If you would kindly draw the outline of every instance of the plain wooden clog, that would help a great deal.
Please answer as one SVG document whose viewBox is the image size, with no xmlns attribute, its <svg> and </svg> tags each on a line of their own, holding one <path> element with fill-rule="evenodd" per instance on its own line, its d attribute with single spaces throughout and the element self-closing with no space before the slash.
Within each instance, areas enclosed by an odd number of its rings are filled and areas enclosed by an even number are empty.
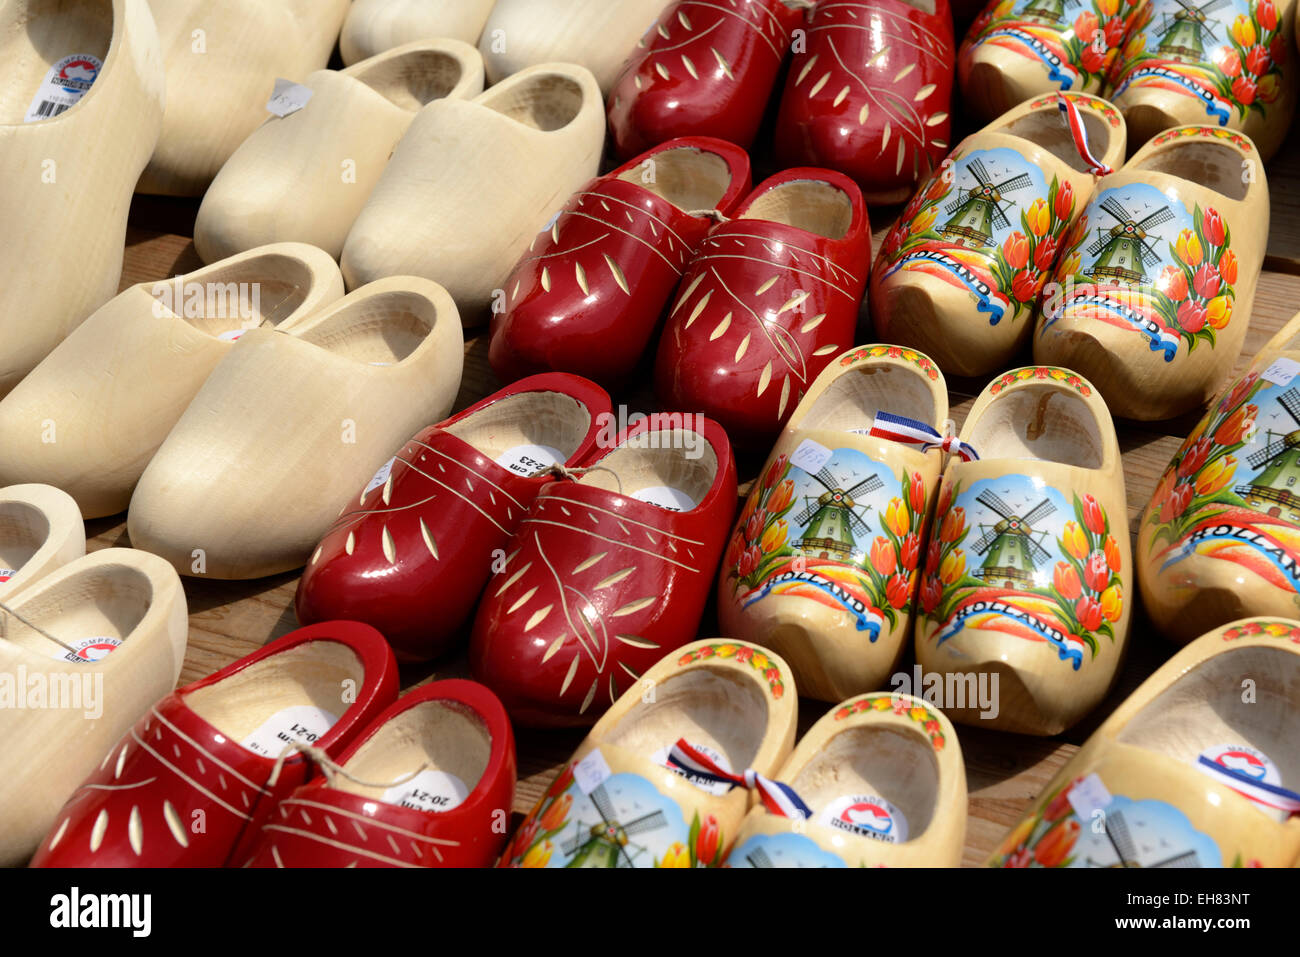
<svg viewBox="0 0 1300 957">
<path fill-rule="evenodd" d="M 429 3 L 424 0 L 354 0 L 344 21 L 339 39 L 340 54 L 345 64 L 351 65 L 407 43 L 445 38 L 476 44 L 496 0 L 440 0 L 436 3 Z"/>
<path fill-rule="evenodd" d="M 54 571 L 5 600 L 0 619 L 0 737 L 5 742 L 0 763 L 0 798 L 6 811 L 0 824 L 0 865 L 13 866 L 25 862 L 55 820 L 59 808 L 142 712 L 174 686 L 184 660 L 188 629 L 186 599 L 178 576 L 164 560 L 137 550 L 111 548 L 85 556 Z"/>
<path fill-rule="evenodd" d="M 960 434 L 980 455 L 979 461 L 952 461 L 945 472 L 925 565 L 915 643 L 917 662 L 925 670 L 971 686 L 988 684 L 997 713 L 982 712 L 969 698 L 963 708 L 949 702 L 944 711 L 957 722 L 1026 734 L 1055 735 L 1074 724 L 1102 700 L 1118 670 L 1128 636 L 1133 600 L 1133 570 L 1127 531 L 1125 487 L 1118 443 L 1109 413 L 1097 390 L 1075 373 L 1054 367 L 1027 367 L 1002 375 L 980 393 Z"/>
<path fill-rule="evenodd" d="M 868 435 L 877 412 L 888 412 L 925 423 L 941 434 L 949 410 L 943 375 L 929 358 L 899 346 L 861 346 L 839 356 L 814 382 L 782 432 L 737 521 L 718 579 L 717 601 L 720 626 L 725 633 L 746 640 L 761 640 L 789 662 L 802 694 L 831 702 L 881 687 L 894 670 L 910 638 L 929 514 L 938 486 L 943 457 L 938 448 L 928 451 Z"/>
<path fill-rule="evenodd" d="M 339 258 L 348 233 L 382 173 L 393 151 L 421 107 L 438 98 L 469 99 L 483 92 L 482 61 L 474 47 L 454 39 L 413 42 L 338 72 L 323 69 L 310 75 L 303 84 L 314 93 L 303 109 L 282 118 L 273 116 L 247 138 L 224 165 L 206 193 L 195 224 L 195 249 L 209 263 L 267 243 L 289 241 L 310 243 Z"/>
<path fill-rule="evenodd" d="M 286 328 L 336 302 L 345 293 L 338 267 L 326 252 L 301 244 L 281 244 L 255 249 L 171 280 L 134 285 L 94 313 L 0 402 L 0 483 L 44 482 L 71 494 L 87 519 L 125 511 L 137 480 L 208 376 L 246 329 L 264 326 Z"/>
<path fill-rule="evenodd" d="M 331 522 L 376 468 L 422 426 L 446 416 L 459 389 L 463 358 L 462 332 L 454 302 L 442 287 L 415 277 L 395 277 L 366 286 L 287 330 L 254 329 L 244 334 L 208 378 L 143 473 L 131 500 L 127 528 L 133 544 L 168 558 L 183 574 L 224 579 L 255 578 L 303 566 Z"/>
<path fill-rule="evenodd" d="M 1052 275 L 1064 238 L 1092 193 L 1095 178 L 1077 150 L 1053 95 L 1030 100 L 965 140 L 921 186 L 885 240 L 872 273 L 869 303 L 877 336 L 928 354 L 950 375 L 984 375 L 1005 369 L 1029 339 L 1038 296 Z M 1126 144 L 1125 126 L 1118 111 L 1102 99 L 1085 95 L 1069 95 L 1081 117 L 1095 155 L 1113 166 L 1123 160 Z"/>
<path fill-rule="evenodd" d="M 1194 409 L 1214 395 L 1240 354 L 1263 261 L 1269 224 L 1269 199 L 1265 174 L 1254 144 L 1239 134 L 1204 125 L 1168 131 L 1146 144 L 1122 169 L 1101 179 L 1082 217 L 1065 239 L 1050 295 L 1045 296 L 1034 339 L 1035 361 L 1072 368 L 1095 383 L 1116 416 L 1144 420 L 1165 419 Z"/>
<path fill-rule="evenodd" d="M 157 140 L 162 121 L 163 77 L 157 37 L 145 0 L 81 0 L 60 4 L 15 0 L 0 10 L 0 62 L 3 66 L 4 109 L 0 111 L 0 221 L 11 226 L 0 260 L 0 397 L 5 395 L 78 324 L 117 293 L 122 267 L 131 192 Z M 46 97 L 48 75 L 70 71 L 77 74 L 62 81 L 73 86 L 91 80 L 91 87 L 70 107 L 66 96 Z"/>
<path fill-rule="evenodd" d="M 85 529 L 77 504 L 65 493 L 48 485 L 26 484 L 0 487 L 0 601 L 6 601 L 20 590 L 85 554 Z"/>
<path fill-rule="evenodd" d="M 1296 747 L 1300 725 L 1300 621 L 1256 618 L 1238 621 L 1204 635 L 1171 658 L 1122 703 L 1060 771 L 987 862 L 994 867 L 1202 868 L 1215 867 L 1290 867 L 1300 864 L 1300 757 Z"/>
<path fill-rule="evenodd" d="M 842 702 L 825 715 L 805 734 L 776 777 L 793 788 L 814 814 L 809 821 L 774 815 L 759 805 L 749 812 L 724 863 L 728 867 L 779 868 L 814 867 L 957 867 L 961 862 L 966 826 L 967 797 L 966 776 L 956 732 L 942 712 L 910 695 L 880 693 Z"/>
<path fill-rule="evenodd" d="M 724 768 L 739 773 L 748 768 L 768 777 L 775 775 L 793 749 L 797 715 L 797 693 L 785 662 L 763 648 L 721 638 L 694 642 L 663 658 L 626 691 L 591 730 L 568 764 L 522 823 L 500 861 L 501 867 L 677 867 L 718 866 L 753 800 L 747 790 L 692 779 L 668 766 L 669 751 L 683 737 Z"/>
</svg>

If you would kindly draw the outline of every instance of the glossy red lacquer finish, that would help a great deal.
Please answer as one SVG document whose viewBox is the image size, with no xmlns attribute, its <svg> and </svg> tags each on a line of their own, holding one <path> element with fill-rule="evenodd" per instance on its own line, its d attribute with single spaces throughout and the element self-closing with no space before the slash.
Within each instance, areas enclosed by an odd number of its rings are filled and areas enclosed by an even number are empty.
<svg viewBox="0 0 1300 957">
<path fill-rule="evenodd" d="M 777 125 L 776 154 L 783 166 L 810 165 L 831 168 L 855 178 L 870 201 L 902 201 L 919 177 L 941 162 L 950 147 L 950 116 L 955 50 L 949 0 L 934 0 L 934 13 L 927 13 L 902 0 L 823 1 L 811 12 L 806 49 L 795 52 L 786 83 Z"/>
<path fill-rule="evenodd" d="M 717 469 L 712 485 L 693 510 L 673 511 L 594 486 L 561 480 L 545 486 L 508 548 L 509 560 L 490 582 L 476 618 L 471 643 L 472 673 L 500 695 L 514 721 L 533 726 L 591 725 L 647 669 L 666 654 L 695 637 L 736 507 L 736 475 L 733 455 L 725 431 L 716 423 L 704 418 L 698 432 L 716 455 Z M 620 436 L 619 445 L 638 435 L 657 433 L 647 419 Z M 601 466 L 603 456 L 587 466 Z"/>
<path fill-rule="evenodd" d="M 803 24 L 803 11 L 778 0 L 729 0 L 725 3 L 697 0 L 680 0 L 667 6 L 656 25 L 643 37 L 613 87 L 608 100 L 608 121 L 618 155 L 628 157 L 677 136 L 706 135 L 718 137 L 748 148 L 755 136 L 791 42 L 791 31 Z"/>
<path fill-rule="evenodd" d="M 243 747 L 189 708 L 185 699 L 196 691 L 215 686 L 255 664 L 310 642 L 338 642 L 351 648 L 362 663 L 364 678 L 337 722 L 313 744 L 334 758 L 396 697 L 398 685 L 396 662 L 382 635 L 370 627 L 356 622 L 329 622 L 298 630 L 204 679 L 170 694 L 149 710 L 105 758 L 101 766 L 68 801 L 31 862 L 36 867 L 219 867 L 243 860 L 275 806 L 308 778 L 312 762 L 300 753 L 284 760 L 272 785 L 277 760 Z"/>
<path fill-rule="evenodd" d="M 663 154 L 671 150 L 698 150 L 721 157 L 730 172 L 730 184 L 715 208 L 728 215 L 751 187 L 750 161 L 743 149 L 715 138 L 695 137 L 670 141 L 595 180 L 574 195 L 554 223 L 537 237 L 504 286 L 505 309 L 491 319 L 489 357 L 494 371 L 504 382 L 545 370 L 567 371 L 609 384 L 620 383 L 632 373 L 649 344 L 676 283 L 712 222 L 707 216 L 693 215 L 642 184 L 657 175 L 658 163 L 667 163 Z"/>
<path fill-rule="evenodd" d="M 247 866 L 272 868 L 415 867 L 491 867 L 508 839 L 501 826 L 510 817 L 516 780 L 516 758 L 512 730 L 502 703 L 489 689 L 475 682 L 456 679 L 433 683 L 405 695 L 376 718 L 341 755 L 337 763 L 344 768 L 357 751 L 387 723 L 414 706 L 437 700 L 478 720 L 491 740 L 486 768 L 461 805 L 438 812 L 394 804 L 331 787 L 327 776 L 322 773 L 281 802 L 264 827 Z M 446 741 L 448 750 L 456 748 L 456 742 Z"/>
<path fill-rule="evenodd" d="M 589 431 L 565 464 L 572 467 L 590 455 L 611 409 L 609 396 L 598 385 L 577 376 L 553 373 L 520 380 L 438 425 L 422 431 L 397 453 L 389 478 L 358 497 L 325 536 L 305 571 L 295 599 L 299 621 L 345 619 L 363 621 L 379 629 L 388 639 L 400 661 L 429 660 L 446 651 L 468 619 L 492 569 L 494 551 L 505 546 L 548 476 L 527 477 L 499 464 L 446 429 L 509 397 L 531 392 L 561 393 L 586 409 L 590 417 Z"/>
<path fill-rule="evenodd" d="M 854 343 L 859 309 L 864 295 L 871 255 L 868 216 L 860 191 L 851 179 L 829 170 L 796 167 L 764 181 L 739 208 L 734 220 L 713 227 L 686 273 L 661 338 L 655 372 L 656 395 L 667 408 L 703 412 L 722 423 L 737 447 L 767 446 L 811 382 L 834 357 Z M 851 218 L 841 236 L 831 238 L 782 222 L 750 217 L 755 203 L 774 190 L 793 190 L 786 207 L 795 213 L 810 206 L 800 189 L 821 183 L 820 192 L 838 191 L 851 209 Z"/>
</svg>

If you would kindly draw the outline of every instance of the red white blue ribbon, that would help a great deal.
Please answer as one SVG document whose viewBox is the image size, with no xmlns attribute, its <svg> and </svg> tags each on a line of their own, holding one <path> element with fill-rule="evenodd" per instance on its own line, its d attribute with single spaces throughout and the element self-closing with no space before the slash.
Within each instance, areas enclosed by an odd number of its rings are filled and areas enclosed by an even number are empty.
<svg viewBox="0 0 1300 957">
<path fill-rule="evenodd" d="M 1058 91 L 1057 96 L 1058 107 L 1071 134 L 1076 150 L 1094 175 L 1103 176 L 1113 173 L 1114 169 L 1097 159 L 1091 151 L 1086 128 L 1080 111 L 1077 105 L 1063 94 Z"/>
<path fill-rule="evenodd" d="M 883 411 L 877 411 L 868 435 L 911 445 L 920 446 L 923 452 L 937 447 L 947 454 L 956 454 L 964 461 L 978 460 L 979 456 L 975 449 L 954 435 L 944 435 L 926 423 Z"/>
<path fill-rule="evenodd" d="M 779 816 L 797 819 L 807 819 L 812 817 L 812 811 L 790 786 L 767 778 L 752 769 L 748 769 L 738 774 L 724 770 L 706 754 L 691 745 L 684 739 L 679 739 L 670 752 L 667 763 L 670 768 L 681 771 L 690 778 L 756 791 L 768 811 Z"/>
<path fill-rule="evenodd" d="M 1210 772 L 1211 776 L 1219 779 L 1221 783 L 1255 802 L 1277 810 L 1283 811 L 1293 816 L 1300 815 L 1300 794 L 1278 786 L 1259 781 L 1240 771 L 1232 769 L 1202 756 L 1197 759 L 1203 770 Z"/>
</svg>

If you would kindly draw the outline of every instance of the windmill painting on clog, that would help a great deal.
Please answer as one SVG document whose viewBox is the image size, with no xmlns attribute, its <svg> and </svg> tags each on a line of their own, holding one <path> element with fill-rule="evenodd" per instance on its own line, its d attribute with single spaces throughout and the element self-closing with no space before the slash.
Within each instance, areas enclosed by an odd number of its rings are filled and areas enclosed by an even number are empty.
<svg viewBox="0 0 1300 957">
<path fill-rule="evenodd" d="M 1285 137 L 1295 105 L 1298 77 L 1294 63 L 1294 0 L 1153 0 L 1134 11 L 1123 51 L 1111 69 L 1112 99 L 1124 113 L 1139 143 L 1166 129 L 1192 123 L 1205 123 L 1247 133 L 1258 145 L 1264 161 L 1272 157 Z"/>
</svg>

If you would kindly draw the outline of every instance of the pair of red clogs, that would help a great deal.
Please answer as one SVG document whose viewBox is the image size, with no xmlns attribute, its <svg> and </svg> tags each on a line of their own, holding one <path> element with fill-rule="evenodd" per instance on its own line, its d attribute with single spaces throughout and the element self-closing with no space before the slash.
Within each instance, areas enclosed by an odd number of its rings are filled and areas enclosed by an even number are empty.
<svg viewBox="0 0 1300 957">
<path fill-rule="evenodd" d="M 515 719 L 533 725 L 590 724 L 657 659 L 695 637 L 734 511 L 737 483 L 734 459 L 725 431 L 699 414 L 658 414 L 632 422 L 614 414 L 607 393 L 588 380 L 560 372 L 526 378 L 416 436 L 385 466 L 325 536 L 300 582 L 296 606 L 303 623 L 338 618 L 363 621 L 384 632 L 401 660 L 426 661 L 450 649 L 475 611 L 470 653 L 475 676 L 499 694 Z"/>
<path fill-rule="evenodd" d="M 119 741 L 62 809 L 31 864 L 43 867 L 384 867 L 489 867 L 501 850 L 517 777 L 512 730 L 500 701 L 485 687 L 462 679 L 437 682 L 398 698 L 395 657 L 377 630 L 356 622 L 331 622 L 298 630 L 210 676 L 164 697 Z"/>
</svg>

